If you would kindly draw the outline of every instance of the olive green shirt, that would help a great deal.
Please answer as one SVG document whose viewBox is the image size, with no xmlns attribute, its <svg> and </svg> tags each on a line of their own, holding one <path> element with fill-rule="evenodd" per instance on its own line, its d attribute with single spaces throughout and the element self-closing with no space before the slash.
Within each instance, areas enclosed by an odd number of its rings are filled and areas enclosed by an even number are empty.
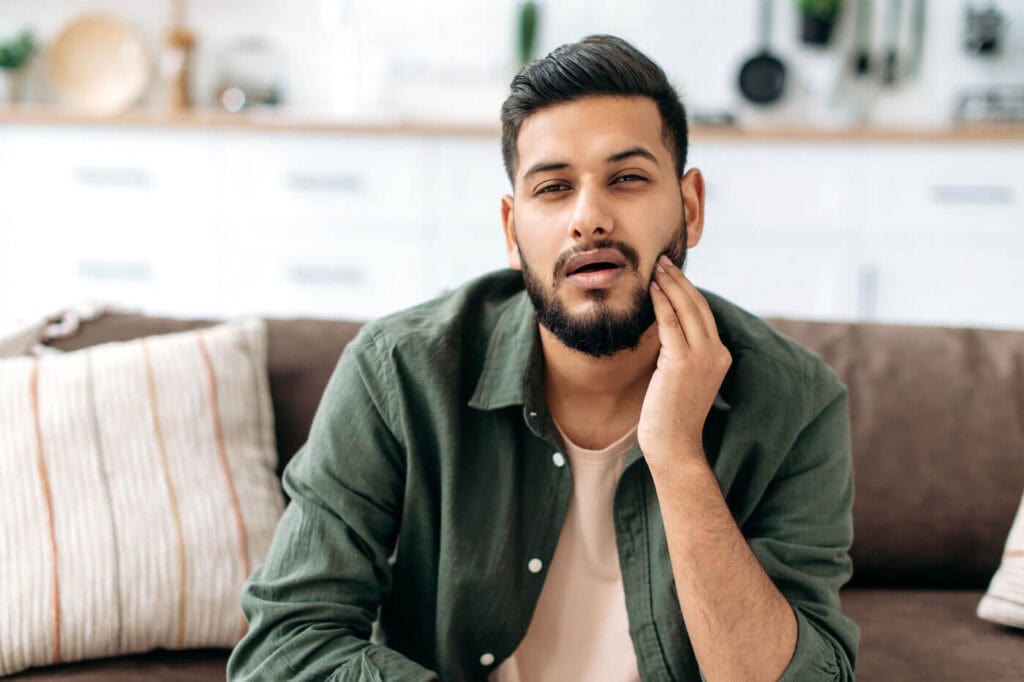
<svg viewBox="0 0 1024 682">
<path fill-rule="evenodd" d="M 290 501 L 278 525 L 269 553 L 242 588 L 241 603 L 250 628 L 229 657 L 228 680 L 484 680 L 523 640 L 566 516 L 572 485 L 571 471 L 556 454 L 565 447 L 545 405 L 543 358 L 535 312 L 518 271 L 507 269 L 484 275 L 441 297 L 366 324 L 340 355 L 315 415 L 308 438 L 284 471 L 282 483 Z M 724 298 L 700 289 L 713 311 L 719 334 L 734 359 L 704 425 L 703 447 L 734 519 L 768 576 L 792 605 L 799 628 L 795 652 L 782 681 L 852 680 L 860 630 L 840 609 L 839 590 L 851 577 L 853 480 L 847 388 L 819 357 Z M 614 525 L 632 643 L 642 680 L 703 680 L 683 619 L 655 488 L 639 445 L 629 453 L 614 498 Z"/>
</svg>

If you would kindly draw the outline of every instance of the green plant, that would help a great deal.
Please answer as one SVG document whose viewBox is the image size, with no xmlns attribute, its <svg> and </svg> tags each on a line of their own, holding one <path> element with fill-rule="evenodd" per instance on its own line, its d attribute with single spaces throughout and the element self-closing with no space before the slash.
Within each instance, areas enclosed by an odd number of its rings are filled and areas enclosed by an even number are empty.
<svg viewBox="0 0 1024 682">
<path fill-rule="evenodd" d="M 0 42 L 0 68 L 5 69 L 17 69 L 23 66 L 34 52 L 35 46 L 31 32 L 26 30 L 22 32 L 14 38 L 7 41 Z"/>
<path fill-rule="evenodd" d="M 842 8 L 843 4 L 843 0 L 798 0 L 798 5 L 799 9 L 803 14 L 813 16 L 826 21 L 831 21 L 838 15 Z"/>
</svg>

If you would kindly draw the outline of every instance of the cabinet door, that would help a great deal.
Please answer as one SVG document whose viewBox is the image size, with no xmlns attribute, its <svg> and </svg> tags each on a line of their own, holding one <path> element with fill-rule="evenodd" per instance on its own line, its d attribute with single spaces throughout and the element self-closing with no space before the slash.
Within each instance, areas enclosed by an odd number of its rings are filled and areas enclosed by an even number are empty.
<svg viewBox="0 0 1024 682">
<path fill-rule="evenodd" d="M 686 271 L 692 281 L 761 316 L 850 320 L 855 310 L 854 262 L 849 249 L 861 213 L 857 190 L 862 184 L 859 151 L 848 145 L 696 141 L 691 148 L 688 166 L 701 169 L 706 190 L 703 238 L 689 253 Z"/>
<path fill-rule="evenodd" d="M 798 242 L 779 241 L 760 235 L 742 235 L 727 237 L 710 232 L 705 228 L 704 236 L 697 246 L 689 250 L 684 271 L 695 285 L 720 295 L 756 315 L 803 319 L 848 320 L 853 318 L 855 307 L 854 264 L 847 246 L 848 234 L 819 235 L 817 239 L 804 239 Z"/>
<path fill-rule="evenodd" d="M 211 223 L 213 198 L 208 177 L 211 162 L 204 135 L 152 130 L 115 131 L 96 128 L 21 127 L 9 130 L 9 157 L 17 170 L 11 179 L 11 264 L 9 276 L 20 282 L 18 306 L 29 314 L 39 314 L 86 299 L 162 314 L 204 315 L 218 313 L 220 297 L 217 278 L 218 242 Z"/>
<path fill-rule="evenodd" d="M 858 265 L 858 318 L 903 323 L 1024 328 L 1024 150 L 1018 145 L 943 145 L 921 146 L 876 145 L 867 151 L 871 182 L 867 200 L 868 218 L 857 239 Z"/>
<path fill-rule="evenodd" d="M 978 241 L 961 235 L 925 244 L 906 236 L 889 238 L 872 249 L 864 248 L 858 268 L 858 318 L 882 322 L 952 326 L 1024 329 L 1024 239 Z"/>
<path fill-rule="evenodd" d="M 294 224 L 266 221 L 226 226 L 226 245 L 223 271 L 227 314 L 234 315 L 304 316 L 356 320 L 368 320 L 408 307 L 433 296 L 435 292 L 423 288 L 424 246 L 422 239 L 403 224 L 376 224 L 371 238 L 361 233 L 350 234 L 334 229 L 334 225 Z"/>
<path fill-rule="evenodd" d="M 452 289 L 477 276 L 507 266 L 501 216 L 501 202 L 504 195 L 511 194 L 511 186 L 503 168 L 500 136 L 479 138 L 435 138 L 428 143 L 426 161 L 429 172 L 423 179 L 427 199 L 426 214 L 430 221 L 427 226 L 428 262 L 432 265 L 427 271 L 428 285 L 438 293 Z"/>
</svg>

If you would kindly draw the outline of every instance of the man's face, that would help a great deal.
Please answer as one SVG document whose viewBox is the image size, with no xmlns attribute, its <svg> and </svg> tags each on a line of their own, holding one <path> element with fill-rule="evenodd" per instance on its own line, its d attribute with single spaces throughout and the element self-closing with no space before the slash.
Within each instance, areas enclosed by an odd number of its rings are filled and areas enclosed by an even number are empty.
<svg viewBox="0 0 1024 682">
<path fill-rule="evenodd" d="M 703 183 L 696 168 L 678 179 L 672 154 L 661 140 L 661 119 L 654 101 L 645 97 L 595 96 L 541 110 L 523 121 L 518 140 L 519 164 L 516 170 L 515 197 L 503 197 L 503 217 L 511 267 L 520 269 L 540 323 L 567 346 L 598 358 L 636 347 L 655 317 L 648 291 L 657 258 L 664 253 L 681 268 L 688 248 L 699 240 L 703 214 Z M 580 255 L 594 255 L 598 261 L 580 267 Z M 687 217 L 694 212 L 699 219 L 697 226 Z"/>
</svg>

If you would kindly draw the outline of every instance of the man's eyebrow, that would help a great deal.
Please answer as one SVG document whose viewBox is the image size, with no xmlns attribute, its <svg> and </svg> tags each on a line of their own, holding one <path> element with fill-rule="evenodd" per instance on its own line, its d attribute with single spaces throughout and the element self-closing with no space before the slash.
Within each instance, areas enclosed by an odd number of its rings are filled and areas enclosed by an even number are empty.
<svg viewBox="0 0 1024 682">
<path fill-rule="evenodd" d="M 614 163 L 632 157 L 637 156 L 648 159 L 657 166 L 658 162 L 654 154 L 643 147 L 638 146 L 615 153 L 606 158 L 606 163 Z M 562 161 L 556 161 L 554 162 L 541 162 L 531 167 L 524 175 L 524 179 L 535 173 L 552 170 L 558 170 L 571 167 L 570 163 Z"/>
</svg>

